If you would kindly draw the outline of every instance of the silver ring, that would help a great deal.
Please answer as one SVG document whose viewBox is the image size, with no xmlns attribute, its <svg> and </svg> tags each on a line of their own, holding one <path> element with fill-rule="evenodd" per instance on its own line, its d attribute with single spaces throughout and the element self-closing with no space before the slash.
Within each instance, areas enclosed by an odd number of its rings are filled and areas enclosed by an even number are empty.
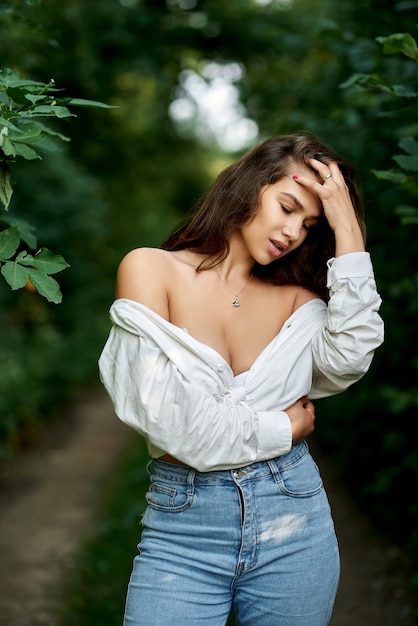
<svg viewBox="0 0 418 626">
<path fill-rule="evenodd" d="M 332 174 L 330 173 L 328 174 L 324 177 L 324 180 L 328 180 L 326 179 L 332 178 Z"/>
</svg>

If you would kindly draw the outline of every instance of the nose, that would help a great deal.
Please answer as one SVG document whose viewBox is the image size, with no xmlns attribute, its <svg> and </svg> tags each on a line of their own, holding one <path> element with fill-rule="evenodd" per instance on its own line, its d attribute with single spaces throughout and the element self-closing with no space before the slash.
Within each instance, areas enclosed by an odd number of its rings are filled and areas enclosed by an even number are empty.
<svg viewBox="0 0 418 626">
<path fill-rule="evenodd" d="M 283 228 L 283 234 L 287 237 L 289 241 L 295 241 L 299 238 L 301 229 L 301 225 L 299 224 L 294 221 L 290 222 L 289 220 Z"/>
</svg>

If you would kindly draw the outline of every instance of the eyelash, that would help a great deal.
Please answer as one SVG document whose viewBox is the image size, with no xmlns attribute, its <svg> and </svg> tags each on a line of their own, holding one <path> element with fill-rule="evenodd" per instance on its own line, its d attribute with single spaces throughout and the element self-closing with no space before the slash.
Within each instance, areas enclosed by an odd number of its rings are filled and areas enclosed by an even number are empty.
<svg viewBox="0 0 418 626">
<path fill-rule="evenodd" d="M 282 211 L 287 215 L 291 215 L 293 212 L 292 210 L 287 208 L 285 205 L 281 204 Z M 303 228 L 307 231 L 309 231 L 312 227 L 305 224 L 302 224 Z"/>
</svg>

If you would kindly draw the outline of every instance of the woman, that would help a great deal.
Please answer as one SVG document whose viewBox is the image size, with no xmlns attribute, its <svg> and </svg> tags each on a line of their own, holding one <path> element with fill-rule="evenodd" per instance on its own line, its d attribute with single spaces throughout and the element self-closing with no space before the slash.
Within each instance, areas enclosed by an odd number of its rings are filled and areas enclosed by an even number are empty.
<svg viewBox="0 0 418 626">
<path fill-rule="evenodd" d="M 111 308 L 113 328 L 100 359 L 101 377 L 115 405 L 116 414 L 145 437 L 152 460 L 149 469 L 151 479 L 143 531 L 128 590 L 124 624 L 128 626 L 224 625 L 232 605 L 239 626 L 323 626 L 329 623 L 338 582 L 339 568 L 338 548 L 326 495 L 317 469 L 304 440 L 314 429 L 314 407 L 309 399 L 340 393 L 364 375 L 383 336 L 379 305 L 369 254 L 365 252 L 361 201 L 354 180 L 354 169 L 313 136 L 289 135 L 268 139 L 224 171 L 191 217 L 158 249 L 137 249 L 127 255 L 118 269 L 116 301 Z"/>
</svg>

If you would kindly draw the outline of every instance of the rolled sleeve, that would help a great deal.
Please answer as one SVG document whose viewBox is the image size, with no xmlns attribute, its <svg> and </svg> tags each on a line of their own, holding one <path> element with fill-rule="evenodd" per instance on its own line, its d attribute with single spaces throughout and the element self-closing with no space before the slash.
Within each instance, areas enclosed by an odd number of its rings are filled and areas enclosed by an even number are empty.
<svg viewBox="0 0 418 626">
<path fill-rule="evenodd" d="M 328 285 L 330 296 L 325 324 L 321 332 L 312 341 L 313 366 L 313 387 L 310 395 L 313 399 L 341 392 L 357 381 L 368 371 L 375 351 L 383 341 L 383 322 L 378 312 L 381 304 L 381 298 L 377 292 L 370 255 L 366 253 L 353 253 L 329 260 Z"/>
</svg>

